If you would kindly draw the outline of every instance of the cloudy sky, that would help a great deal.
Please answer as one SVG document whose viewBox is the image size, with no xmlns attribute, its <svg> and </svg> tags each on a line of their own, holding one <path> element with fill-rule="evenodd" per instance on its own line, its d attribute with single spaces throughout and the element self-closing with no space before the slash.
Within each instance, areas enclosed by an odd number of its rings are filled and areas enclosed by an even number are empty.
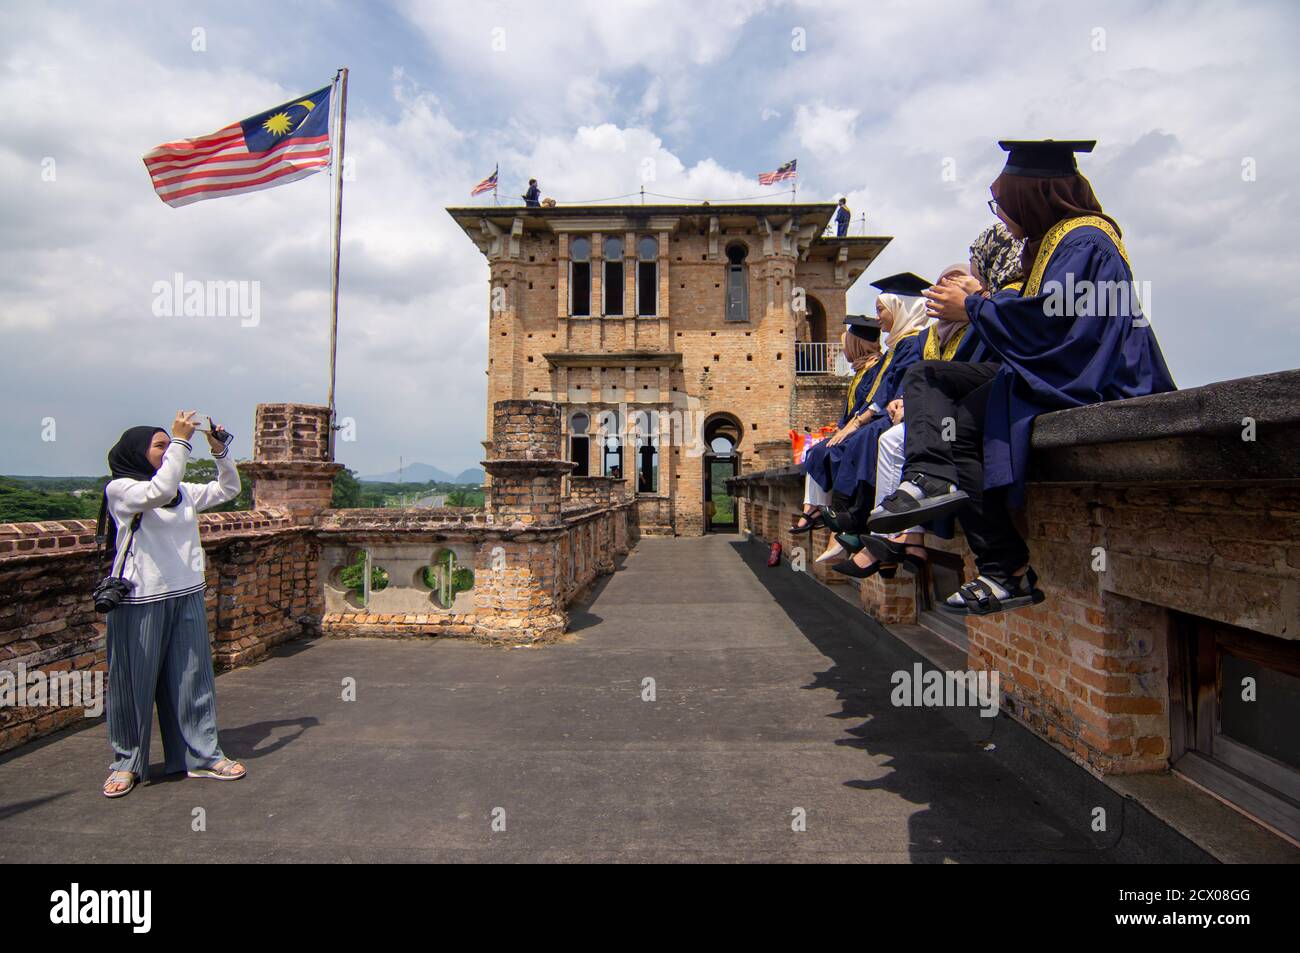
<svg viewBox="0 0 1300 953">
<path fill-rule="evenodd" d="M 871 233 L 895 239 L 849 299 L 855 311 L 871 306 L 870 278 L 904 269 L 930 274 L 956 259 L 990 218 L 984 202 L 1002 160 L 998 138 L 1098 138 L 1098 148 L 1081 162 L 1108 211 L 1121 222 L 1138 280 L 1150 282 L 1149 313 L 1180 387 L 1300 366 L 1297 159 L 1298 4 L 1290 3 L 1105 3 L 1036 5 L 1001 2 L 584 2 L 423 2 L 7 3 L 0 43 L 0 397 L 0 474 L 98 474 L 120 430 L 137 423 L 168 425 L 178 406 L 210 413 L 237 434 L 236 455 L 250 456 L 253 409 L 259 401 L 325 402 L 327 388 L 330 177 L 323 173 L 280 188 L 172 209 L 154 195 L 140 157 L 159 142 L 204 134 L 329 83 L 340 65 L 350 67 L 347 152 L 356 162 L 345 196 L 337 397 L 340 415 L 356 420 L 356 441 L 340 444 L 339 460 L 363 474 L 395 469 L 399 455 L 457 471 L 483 456 L 488 266 L 443 208 L 472 203 L 467 190 L 500 163 L 503 196 L 521 193 L 530 174 L 560 203 L 635 192 L 650 158 L 656 193 L 715 200 L 761 193 L 754 175 L 797 156 L 800 199 L 825 201 L 844 193 Z M 261 318 L 254 327 L 236 317 L 156 317 L 153 286 L 179 273 L 187 280 L 259 281 Z"/>
</svg>

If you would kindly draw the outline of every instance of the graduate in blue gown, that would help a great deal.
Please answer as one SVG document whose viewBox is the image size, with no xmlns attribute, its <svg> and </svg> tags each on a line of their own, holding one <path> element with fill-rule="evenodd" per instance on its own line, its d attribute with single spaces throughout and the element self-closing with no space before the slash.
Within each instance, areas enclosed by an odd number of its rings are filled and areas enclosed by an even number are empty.
<svg viewBox="0 0 1300 953">
<path fill-rule="evenodd" d="M 876 443 L 880 435 L 893 424 L 884 409 L 901 395 L 902 381 L 907 369 L 922 358 L 921 341 L 927 321 L 925 300 L 920 294 L 931 285 L 928 280 L 908 271 L 884 278 L 872 284 L 878 290 L 877 307 L 893 316 L 888 366 L 873 403 L 877 413 L 844 439 L 840 458 L 831 482 L 832 505 L 823 517 L 831 527 L 847 533 L 861 527 L 854 522 L 864 519 L 869 508 L 857 507 L 858 513 L 854 515 L 853 499 L 872 501 L 876 467 Z"/>
<path fill-rule="evenodd" d="M 927 557 L 922 530 L 950 539 L 956 526 L 953 516 L 922 526 L 915 526 L 889 537 L 864 534 L 840 534 L 835 537 L 839 552 L 852 554 L 831 569 L 854 578 L 865 578 L 880 572 L 888 578 L 902 565 L 914 573 L 923 570 Z M 959 276 L 974 276 L 981 287 L 996 294 L 1014 283 L 1015 290 L 1002 293 L 1017 294 L 1023 277 L 1020 255 L 1022 248 L 1000 221 L 982 231 L 970 247 L 970 261 L 950 265 L 940 273 L 939 285 Z M 990 358 L 986 347 L 967 321 L 934 321 L 917 337 L 921 360 L 980 362 Z M 905 406 L 901 398 L 886 406 L 893 425 L 885 429 L 876 445 L 875 505 L 895 490 L 902 480 Z"/>
<path fill-rule="evenodd" d="M 837 435 L 850 433 L 860 415 L 868 415 L 887 365 L 882 356 L 880 342 L 882 327 L 881 320 L 851 313 L 845 318 L 846 329 L 840 340 L 844 355 L 854 370 L 846 394 L 845 407 L 838 424 Z M 805 507 L 790 530 L 793 534 L 808 531 L 823 525 L 816 509 L 816 505 L 829 500 L 828 488 L 842 453 L 841 441 L 830 438 L 815 445 L 807 452 L 802 465 L 806 473 Z"/>
<path fill-rule="evenodd" d="M 935 316 L 951 321 L 965 317 L 995 360 L 968 364 L 922 362 L 911 368 L 904 383 L 907 418 L 905 482 L 871 514 L 871 530 L 889 532 L 957 512 L 981 574 L 954 593 L 941 607 L 959 614 L 984 614 L 1032 605 L 1044 600 L 1028 561 L 1028 548 L 1015 529 L 1006 508 L 1023 503 L 1033 419 L 1040 413 L 1175 389 L 1158 344 L 1133 292 L 1132 273 L 1117 223 L 1103 212 L 1087 180 L 1079 173 L 1073 153 L 1091 151 L 1094 142 L 1000 142 L 1009 155 L 1006 168 L 991 187 L 993 211 L 1025 245 L 1023 260 L 1027 276 L 1021 296 L 986 298 L 969 283 L 955 281 L 927 292 Z M 956 421 L 955 440 L 940 437 L 944 420 Z"/>
</svg>

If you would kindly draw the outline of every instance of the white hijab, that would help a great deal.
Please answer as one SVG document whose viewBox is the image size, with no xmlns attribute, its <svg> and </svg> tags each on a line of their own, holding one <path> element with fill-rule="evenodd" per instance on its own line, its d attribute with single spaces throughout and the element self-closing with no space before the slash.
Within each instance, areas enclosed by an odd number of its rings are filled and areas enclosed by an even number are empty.
<svg viewBox="0 0 1300 953">
<path fill-rule="evenodd" d="M 919 331 L 927 325 L 928 319 L 926 313 L 927 298 L 921 297 L 903 297 L 890 293 L 881 293 L 878 298 L 894 317 L 893 329 L 888 333 L 888 344 L 891 349 L 911 331 Z"/>
</svg>

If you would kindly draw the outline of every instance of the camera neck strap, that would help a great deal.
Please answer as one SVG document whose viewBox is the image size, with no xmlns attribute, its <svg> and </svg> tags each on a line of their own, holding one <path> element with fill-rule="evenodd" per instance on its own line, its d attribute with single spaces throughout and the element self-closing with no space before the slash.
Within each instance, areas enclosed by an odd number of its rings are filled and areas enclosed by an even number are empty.
<svg viewBox="0 0 1300 953">
<path fill-rule="evenodd" d="M 133 543 L 135 533 L 139 526 L 142 518 L 143 513 L 137 513 L 132 520 L 130 525 L 126 542 L 120 554 L 121 562 L 121 566 L 120 571 L 117 567 L 118 563 L 117 557 L 114 560 L 113 568 L 109 575 L 121 578 L 125 570 L 125 563 Z"/>
</svg>

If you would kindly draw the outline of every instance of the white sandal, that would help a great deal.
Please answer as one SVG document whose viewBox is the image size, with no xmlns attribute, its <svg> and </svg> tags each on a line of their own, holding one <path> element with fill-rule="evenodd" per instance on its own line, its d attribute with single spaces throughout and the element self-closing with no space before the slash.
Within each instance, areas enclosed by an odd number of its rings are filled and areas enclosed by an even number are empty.
<svg viewBox="0 0 1300 953">
<path fill-rule="evenodd" d="M 246 776 L 246 768 L 238 774 L 230 773 L 236 765 L 243 767 L 241 763 L 228 758 L 223 758 L 210 767 L 187 771 L 187 776 L 191 778 L 208 778 L 226 781 L 237 780 Z M 220 767 L 226 765 L 225 770 Z"/>
<path fill-rule="evenodd" d="M 127 771 L 112 771 L 102 786 L 102 792 L 106 797 L 113 798 L 123 797 L 134 788 L 136 781 L 134 773 Z M 115 783 L 119 784 L 125 783 L 126 787 L 119 791 L 111 792 L 107 789 L 109 785 Z"/>
</svg>

